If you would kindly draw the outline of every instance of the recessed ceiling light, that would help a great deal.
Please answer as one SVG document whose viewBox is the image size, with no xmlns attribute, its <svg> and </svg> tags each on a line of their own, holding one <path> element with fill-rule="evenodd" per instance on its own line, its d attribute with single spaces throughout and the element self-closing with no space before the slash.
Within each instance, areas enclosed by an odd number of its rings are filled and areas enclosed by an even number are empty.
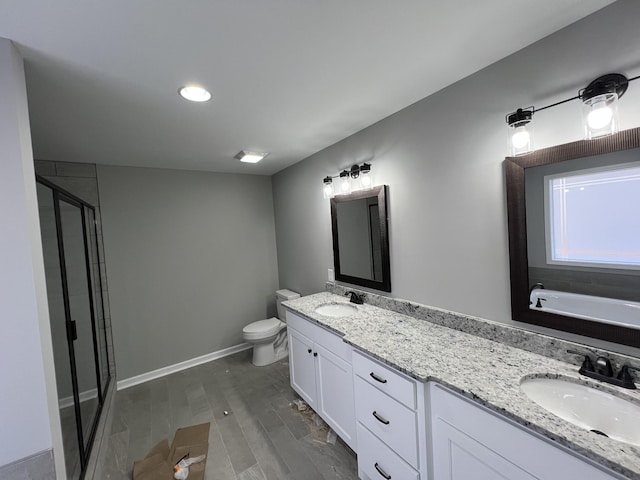
<svg viewBox="0 0 640 480">
<path fill-rule="evenodd" d="M 191 101 L 198 102 L 204 102 L 208 101 L 211 97 L 211 93 L 202 87 L 193 85 L 189 85 L 180 88 L 178 92 L 183 98 Z"/>
<path fill-rule="evenodd" d="M 260 161 L 264 158 L 269 155 L 269 153 L 265 153 L 245 151 L 241 151 L 233 157 L 238 159 L 242 162 L 249 163 L 256 163 Z"/>
</svg>

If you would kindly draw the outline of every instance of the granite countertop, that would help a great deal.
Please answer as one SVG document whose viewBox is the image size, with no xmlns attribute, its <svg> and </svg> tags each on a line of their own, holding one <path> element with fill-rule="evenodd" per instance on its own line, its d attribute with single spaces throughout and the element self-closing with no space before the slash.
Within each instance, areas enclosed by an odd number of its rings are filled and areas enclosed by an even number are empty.
<svg viewBox="0 0 640 480">
<path fill-rule="evenodd" d="M 640 448 L 589 432 L 557 417 L 530 400 L 519 388 L 522 378 L 541 376 L 565 379 L 614 393 L 640 405 L 640 391 L 624 389 L 592 380 L 578 374 L 576 366 L 523 350 L 367 304 L 357 305 L 358 313 L 347 317 L 328 317 L 314 312 L 317 306 L 328 303 L 349 303 L 348 299 L 328 292 L 323 292 L 284 302 L 285 307 L 341 335 L 345 342 L 421 382 L 435 381 L 583 455 L 629 478 L 640 480 Z"/>
</svg>

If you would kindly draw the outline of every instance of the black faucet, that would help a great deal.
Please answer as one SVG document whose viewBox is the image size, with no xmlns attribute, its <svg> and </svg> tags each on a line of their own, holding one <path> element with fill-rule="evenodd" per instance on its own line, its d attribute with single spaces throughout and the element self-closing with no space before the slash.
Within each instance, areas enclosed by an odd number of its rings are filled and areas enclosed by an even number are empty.
<svg viewBox="0 0 640 480">
<path fill-rule="evenodd" d="M 529 289 L 529 297 L 531 297 L 531 293 L 536 289 L 545 289 L 544 285 L 541 283 L 539 282 L 535 284 Z M 536 308 L 542 308 L 542 306 L 540 302 L 540 298 L 538 298 L 538 300 L 536 304 Z M 530 306 L 532 304 L 531 300 L 530 302 Z"/>
<path fill-rule="evenodd" d="M 602 356 L 597 357 L 595 361 L 595 366 L 588 354 L 571 350 L 567 350 L 568 353 L 583 356 L 583 362 L 579 370 L 579 373 L 588 377 L 628 389 L 636 389 L 633 376 L 631 375 L 630 370 L 640 371 L 640 369 L 629 365 L 623 365 L 615 377 L 610 359 Z"/>
<path fill-rule="evenodd" d="M 350 302 L 356 304 L 360 305 L 364 303 L 363 300 L 363 296 L 358 294 L 354 291 L 349 291 L 345 293 L 345 297 L 350 295 Z"/>
</svg>

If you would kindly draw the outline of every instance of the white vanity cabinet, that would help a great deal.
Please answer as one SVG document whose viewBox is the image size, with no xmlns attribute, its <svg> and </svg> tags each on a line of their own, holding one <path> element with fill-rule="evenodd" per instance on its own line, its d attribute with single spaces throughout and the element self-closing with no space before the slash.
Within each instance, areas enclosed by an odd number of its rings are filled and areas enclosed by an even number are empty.
<svg viewBox="0 0 640 480">
<path fill-rule="evenodd" d="M 508 420 L 483 408 L 436 384 L 429 384 L 431 412 L 433 478 L 439 480 L 587 480 L 612 480 L 621 478 L 613 472 L 607 473 L 563 449 L 513 424 Z"/>
<path fill-rule="evenodd" d="M 410 480 L 427 479 L 427 457 L 424 385 L 383 364 L 354 350 L 353 358 L 354 380 L 358 443 L 358 468 L 360 478 L 364 480 L 376 480 L 395 479 Z"/>
<path fill-rule="evenodd" d="M 351 363 L 352 347 L 342 341 L 341 337 L 287 310 L 287 324 L 289 351 L 290 380 L 292 388 L 303 398 L 352 449 L 356 452 L 356 426 L 354 406 L 352 367 Z"/>
</svg>

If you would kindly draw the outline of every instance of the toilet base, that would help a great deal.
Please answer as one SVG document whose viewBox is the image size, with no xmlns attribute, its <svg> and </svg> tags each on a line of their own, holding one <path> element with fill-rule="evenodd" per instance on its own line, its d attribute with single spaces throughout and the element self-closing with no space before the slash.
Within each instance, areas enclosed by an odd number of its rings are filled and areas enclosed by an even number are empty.
<svg viewBox="0 0 640 480">
<path fill-rule="evenodd" d="M 274 349 L 273 342 L 266 344 L 254 344 L 252 362 L 254 366 L 260 367 L 269 365 L 285 358 L 288 356 L 288 349 L 280 349 L 277 353 Z"/>
</svg>

